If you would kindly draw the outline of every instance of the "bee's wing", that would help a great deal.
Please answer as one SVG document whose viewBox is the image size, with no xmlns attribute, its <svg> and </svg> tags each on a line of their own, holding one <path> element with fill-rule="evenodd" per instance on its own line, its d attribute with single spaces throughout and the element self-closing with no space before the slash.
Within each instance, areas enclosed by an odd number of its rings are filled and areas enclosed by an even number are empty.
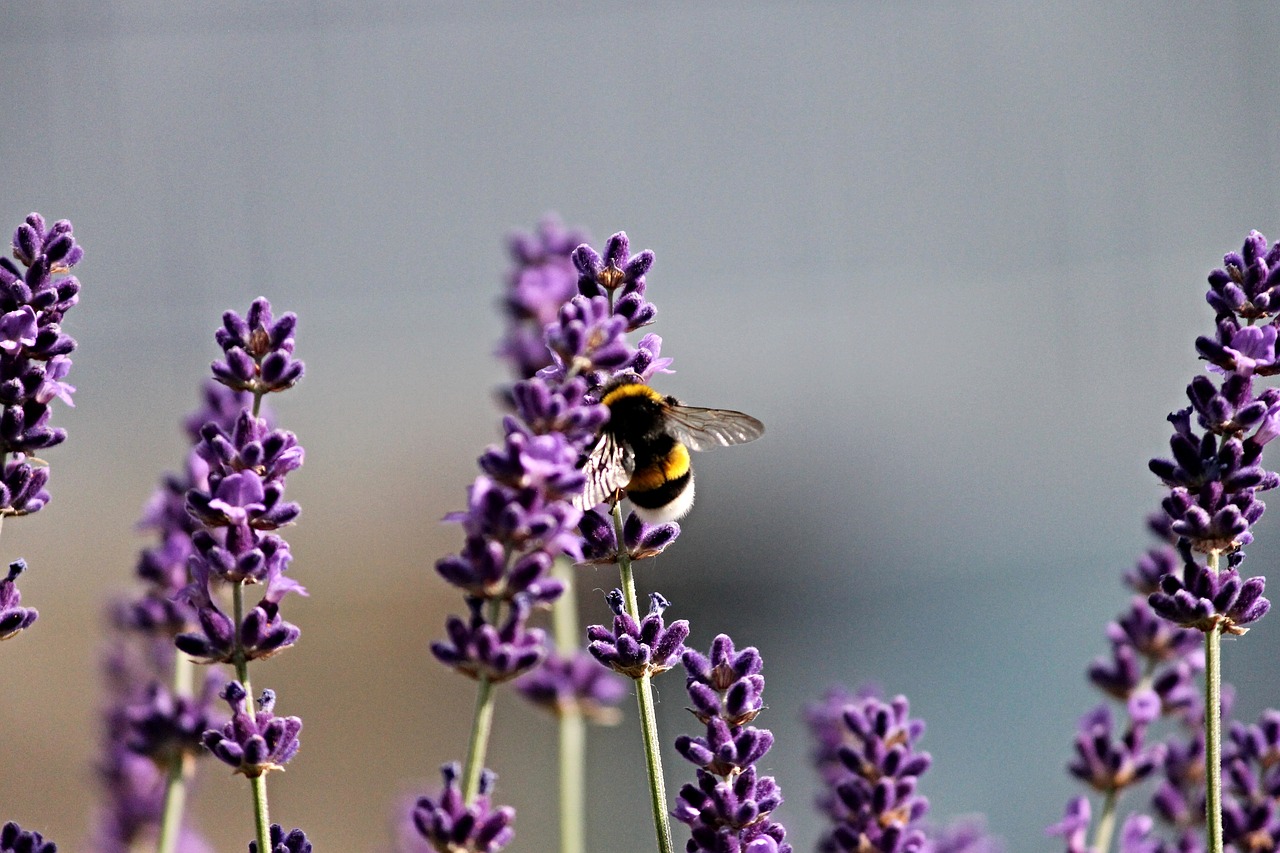
<svg viewBox="0 0 1280 853">
<path fill-rule="evenodd" d="M 750 442 L 762 436 L 765 429 L 763 424 L 755 418 L 738 411 L 675 405 L 667 413 L 668 428 L 675 437 L 692 450 L 701 451 L 723 446 L 730 446 Z"/>
<path fill-rule="evenodd" d="M 574 500 L 574 505 L 580 509 L 589 509 L 611 498 L 616 491 L 626 486 L 630 479 L 634 466 L 632 454 L 625 445 L 606 432 L 599 439 L 588 455 L 582 467 L 586 482 L 583 494 Z"/>
</svg>

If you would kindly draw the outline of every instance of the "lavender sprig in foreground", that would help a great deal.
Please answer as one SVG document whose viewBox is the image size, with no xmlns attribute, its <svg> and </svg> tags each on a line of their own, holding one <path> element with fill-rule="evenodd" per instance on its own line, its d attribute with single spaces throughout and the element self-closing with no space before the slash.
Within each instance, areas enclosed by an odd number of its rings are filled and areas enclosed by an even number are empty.
<svg viewBox="0 0 1280 853">
<path fill-rule="evenodd" d="M 74 238 L 71 222 L 62 219 L 49 226 L 38 213 L 31 213 L 15 231 L 12 240 L 12 258 L 0 258 L 0 518 L 32 514 L 42 509 L 51 497 L 46 488 L 50 469 L 34 455 L 64 442 L 66 431 L 49 425 L 51 403 L 57 398 L 71 406 L 74 388 L 65 382 L 77 342 L 61 330 L 62 317 L 79 301 L 80 283 L 69 271 L 83 258 L 83 251 Z M 38 610 L 22 606 L 15 580 L 27 566 L 21 558 L 10 563 L 8 572 L 0 582 L 0 640 L 12 639 L 37 621 Z M 51 853 L 57 847 L 36 833 L 24 833 L 12 822 L 0 832 L 0 848 Z"/>
<path fill-rule="evenodd" d="M 290 592 L 305 594 L 304 588 L 285 573 L 292 558 L 288 544 L 273 532 L 295 521 L 300 507 L 285 499 L 285 477 L 303 464 L 304 452 L 291 432 L 273 428 L 259 415 L 264 395 L 290 389 L 303 376 L 304 364 L 293 357 L 297 317 L 290 312 L 275 320 L 266 298 L 255 299 L 245 317 L 228 310 L 215 337 L 225 357 L 212 365 L 213 377 L 233 391 L 246 393 L 249 402 L 236 413 L 230 428 L 215 420 L 202 425 L 197 452 L 208 467 L 208 488 L 192 488 L 186 495 L 186 509 L 201 527 L 192 537 L 194 552 L 188 561 L 191 579 L 182 596 L 195 609 L 199 628 L 176 637 L 176 646 L 200 662 L 232 664 L 236 675 L 221 694 L 232 708 L 232 721 L 223 728 L 206 730 L 203 741 L 215 756 L 249 778 L 253 796 L 256 838 L 259 850 L 272 850 L 265 780 L 267 771 L 280 769 L 297 752 L 298 717 L 274 717 L 275 693 L 265 690 L 255 706 L 248 670 L 248 662 L 272 657 L 296 643 L 300 631 L 280 615 L 280 601 Z M 245 613 L 243 592 L 252 584 L 266 590 L 257 605 Z M 231 616 L 216 603 L 221 588 L 231 588 Z"/>
<path fill-rule="evenodd" d="M 1186 391 L 1192 406 L 1169 416 L 1176 430 L 1170 444 L 1174 459 L 1153 459 L 1149 467 L 1171 489 L 1163 505 L 1172 522 L 1183 564 L 1182 575 L 1167 574 L 1149 600 L 1153 609 L 1172 623 L 1205 633 L 1205 729 L 1206 806 L 1209 852 L 1219 853 L 1223 850 L 1221 753 L 1220 637 L 1223 633 L 1242 634 L 1269 609 L 1263 576 L 1243 580 L 1237 570 L 1244 557 L 1240 549 L 1252 541 L 1251 527 L 1260 519 L 1266 506 L 1255 495 L 1280 485 L 1280 475 L 1262 468 L 1262 449 L 1280 433 L 1280 391 L 1271 388 L 1255 394 L 1253 378 L 1280 372 L 1276 350 L 1277 330 L 1280 326 L 1280 251 L 1255 230 L 1246 238 L 1241 252 L 1226 254 L 1223 267 L 1210 273 L 1207 300 L 1216 311 L 1216 336 L 1196 339 L 1197 350 L 1223 378 L 1218 385 L 1206 376 L 1195 377 Z M 1203 434 L 1197 434 L 1192 424 L 1192 415 Z"/>
</svg>

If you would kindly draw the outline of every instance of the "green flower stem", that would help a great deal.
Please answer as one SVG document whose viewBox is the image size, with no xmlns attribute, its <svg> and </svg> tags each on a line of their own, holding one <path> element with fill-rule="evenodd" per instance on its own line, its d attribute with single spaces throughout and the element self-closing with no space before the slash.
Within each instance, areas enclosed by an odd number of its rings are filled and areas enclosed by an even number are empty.
<svg viewBox="0 0 1280 853">
<path fill-rule="evenodd" d="M 1103 809 L 1098 821 L 1094 843 L 1090 849 L 1095 853 L 1109 853 L 1116 822 L 1118 797 L 1117 791 L 1113 790 L 1107 792 L 1104 802 Z"/>
<path fill-rule="evenodd" d="M 463 775 L 462 791 L 465 802 L 470 805 L 478 794 L 492 723 L 496 693 L 490 678 L 486 675 L 478 679 L 477 697 Z"/>
<path fill-rule="evenodd" d="M 185 808 L 186 796 L 186 782 L 194 764 L 192 754 L 179 750 L 170 758 L 166 780 L 165 796 L 159 836 L 156 849 L 157 853 L 176 853 Z M 176 697 L 187 698 L 193 696 L 194 662 L 184 653 L 177 650 L 175 654 L 172 685 L 173 693 Z"/>
<path fill-rule="evenodd" d="M 248 663 L 240 639 L 240 629 L 244 616 L 244 582 L 238 582 L 233 585 L 233 603 L 234 623 L 236 627 L 236 646 L 233 660 L 237 679 L 245 689 L 245 710 L 250 717 L 254 717 L 256 707 L 248 672 Z M 269 828 L 270 823 L 266 789 L 266 778 L 264 774 L 250 779 L 253 799 L 255 827 L 259 851 L 271 851 Z"/>
<path fill-rule="evenodd" d="M 636 680 L 637 696 L 650 790 L 651 804 L 659 853 L 674 853 L 672 842 L 656 723 L 655 705 L 650 675 L 646 674 Z M 641 622 L 633 573 L 629 554 L 625 550 L 620 504 L 615 503 L 613 507 L 613 517 L 622 585 L 627 612 L 637 623 Z"/>
<path fill-rule="evenodd" d="M 1205 747 L 1206 817 L 1208 853 L 1223 853 L 1221 754 L 1221 635 L 1220 626 L 1216 624 L 1205 634 Z M 1219 569 L 1219 554 L 1211 553 L 1208 559 L 1208 568 L 1216 574 Z"/>
<path fill-rule="evenodd" d="M 496 696 L 494 685 L 488 676 L 484 675 L 478 680 L 477 695 L 472 727 L 469 738 L 467 756 L 463 771 L 462 791 L 465 803 L 470 805 L 479 793 L 480 780 L 485 764 L 485 757 L 490 736 Z M 500 600 L 494 599 L 489 601 L 486 616 L 490 624 L 497 624 L 499 614 Z"/>
<path fill-rule="evenodd" d="M 558 709 L 559 749 L 560 847 L 561 853 L 585 853 L 585 821 L 586 727 L 580 708 L 574 703 Z M 556 560 L 553 571 L 555 576 L 564 583 L 564 593 L 552 606 L 552 627 L 556 649 L 563 656 L 568 657 L 578 652 L 580 630 L 577 614 L 577 604 L 572 563 L 563 557 Z"/>
</svg>

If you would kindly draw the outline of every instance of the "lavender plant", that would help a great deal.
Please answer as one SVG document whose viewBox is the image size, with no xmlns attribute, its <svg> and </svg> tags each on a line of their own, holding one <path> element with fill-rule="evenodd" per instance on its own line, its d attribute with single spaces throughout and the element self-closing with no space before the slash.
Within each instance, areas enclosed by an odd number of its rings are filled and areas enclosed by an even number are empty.
<svg viewBox="0 0 1280 853">
<path fill-rule="evenodd" d="M 1280 315 L 1280 250 L 1255 231 L 1210 274 L 1207 300 L 1216 313 L 1216 335 L 1198 337 L 1195 347 L 1218 380 L 1197 375 L 1186 388 L 1190 407 L 1170 414 L 1172 459 L 1152 459 L 1150 467 L 1169 489 L 1152 529 L 1170 544 L 1149 552 L 1125 580 L 1138 593 L 1127 614 L 1107 628 L 1113 654 L 1090 667 L 1090 678 L 1100 689 L 1124 703 L 1125 720 L 1120 730 L 1104 706 L 1082 719 L 1070 772 L 1104 796 L 1091 843 L 1092 807 L 1083 796 L 1069 803 L 1064 820 L 1049 830 L 1065 838 L 1068 851 L 1108 851 L 1122 793 L 1149 778 L 1159 779 L 1149 813 L 1134 812 L 1123 822 L 1120 847 L 1126 853 L 1271 850 L 1280 840 L 1280 822 L 1274 818 L 1280 786 L 1268 788 L 1269 711 L 1256 727 L 1231 724 L 1232 743 L 1223 748 L 1222 720 L 1230 715 L 1231 690 L 1221 682 L 1221 635 L 1242 635 L 1269 610 L 1264 577 L 1243 578 L 1239 569 L 1265 505 L 1256 495 L 1280 485 L 1280 475 L 1262 467 L 1262 450 L 1280 431 L 1280 390 L 1255 388 L 1255 378 L 1280 373 L 1275 346 Z M 1196 694 L 1195 677 L 1203 669 L 1203 700 Z M 1163 717 L 1166 739 L 1151 734 Z"/>
<path fill-rule="evenodd" d="M 176 635 L 175 646 L 198 662 L 231 664 L 236 677 L 221 690 L 232 717 L 223 727 L 204 730 L 201 741 L 213 755 L 250 780 L 257 848 L 272 851 L 265 774 L 282 768 L 297 752 L 301 721 L 296 717 L 276 717 L 274 691 L 264 690 L 255 705 L 248 670 L 249 662 L 268 658 L 294 645 L 301 632 L 280 615 L 280 601 L 290 592 L 306 595 L 304 588 L 285 573 L 292 558 L 287 542 L 273 532 L 295 521 L 300 507 L 285 499 L 285 477 L 303 464 L 304 452 L 292 433 L 274 428 L 260 415 L 263 396 L 291 389 L 303 375 L 305 365 L 293 357 L 297 317 L 289 312 L 274 320 L 268 300 L 255 299 L 245 317 L 228 310 L 215 337 L 225 357 L 212 365 L 213 378 L 244 398 L 229 427 L 218 417 L 202 424 L 195 452 L 207 467 L 207 487 L 197 483 L 185 493 L 185 509 L 197 526 L 191 535 L 190 580 L 178 596 L 195 611 L 196 629 Z M 245 587 L 259 585 L 265 590 L 257 605 L 245 613 Z M 232 614 L 228 616 L 217 602 L 224 588 L 230 592 Z"/>
<path fill-rule="evenodd" d="M 51 497 L 46 488 L 50 472 L 47 463 L 33 455 L 61 444 L 67 438 L 65 429 L 50 426 L 51 404 L 56 398 L 71 406 L 74 388 L 65 382 L 77 342 L 61 330 L 63 315 L 79 301 L 80 283 L 69 271 L 83 258 L 83 251 L 74 238 L 72 224 L 62 219 L 50 225 L 37 213 L 30 214 L 15 230 L 12 240 L 12 258 L 0 258 L 0 524 L 7 517 L 33 514 L 43 508 Z M 11 562 L 5 579 L 0 582 L 0 640 L 11 639 L 35 623 L 39 611 L 22 605 L 15 579 L 28 567 L 24 559 Z M 16 823 L 7 823 L 0 832 L 0 850 L 22 853 L 54 853 L 56 844 L 45 841 L 39 833 L 22 831 Z"/>
</svg>

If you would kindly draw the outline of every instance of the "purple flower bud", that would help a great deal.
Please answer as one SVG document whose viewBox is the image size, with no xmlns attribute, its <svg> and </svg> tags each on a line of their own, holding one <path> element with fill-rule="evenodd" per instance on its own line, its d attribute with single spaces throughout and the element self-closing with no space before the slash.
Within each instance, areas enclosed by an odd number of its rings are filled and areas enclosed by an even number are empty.
<svg viewBox="0 0 1280 853">
<path fill-rule="evenodd" d="M 272 824 L 269 829 L 271 848 L 270 853 L 312 853 L 312 846 L 302 829 L 295 828 L 286 834 L 280 825 Z M 258 847 L 256 840 L 249 842 L 249 853 L 257 853 Z"/>
<path fill-rule="evenodd" d="M 203 736 L 203 743 L 217 758 L 247 777 L 253 778 L 274 770 L 281 770 L 297 753 L 299 746 L 298 735 L 302 727 L 302 721 L 296 717 L 277 717 L 272 713 L 275 702 L 275 693 L 265 689 L 257 703 L 258 709 L 252 716 L 246 709 L 246 694 L 240 682 L 231 681 L 221 695 L 232 711 L 232 719 L 219 730 L 207 730 Z"/>
<path fill-rule="evenodd" d="M 462 771 L 457 763 L 443 765 L 444 790 L 436 797 L 424 796 L 418 799 L 412 814 L 412 820 L 421 838 L 425 839 L 437 853 L 495 853 L 505 847 L 514 837 L 513 824 L 516 810 L 508 806 L 493 808 L 490 797 L 497 777 L 487 769 L 482 772 L 478 794 L 470 804 L 465 802 L 459 780 Z"/>
<path fill-rule="evenodd" d="M 586 630 L 589 641 L 588 650 L 598 661 L 623 675 L 634 679 L 659 674 L 673 667 L 684 650 L 683 643 L 689 632 L 689 623 L 685 620 L 678 620 L 666 626 L 661 615 L 669 604 L 659 593 L 650 594 L 650 611 L 639 624 L 624 610 L 622 590 L 614 589 L 605 598 L 616 614 L 612 631 L 601 625 L 592 625 Z"/>
<path fill-rule="evenodd" d="M 501 628 L 488 623 L 482 613 L 484 601 L 474 598 L 467 599 L 472 614 L 468 623 L 456 616 L 450 617 L 446 625 L 448 640 L 431 643 L 432 654 L 442 663 L 472 678 L 486 677 L 493 683 L 506 681 L 528 672 L 540 664 L 546 655 L 545 631 L 527 628 L 526 623 L 531 607 L 529 597 L 517 594 L 510 602 L 508 619 Z"/>
<path fill-rule="evenodd" d="M 27 567 L 26 562 L 20 559 L 10 563 L 7 577 L 0 581 L 0 641 L 10 639 L 33 624 L 38 619 L 38 611 L 33 608 L 25 608 L 21 606 L 21 594 L 16 585 L 16 579 Z"/>
<path fill-rule="evenodd" d="M 270 303 L 262 296 L 252 303 L 246 316 L 242 318 L 233 311 L 225 312 L 222 327 L 214 336 L 225 354 L 225 362 L 213 362 L 212 369 L 215 379 L 233 389 L 245 391 L 258 395 L 286 390 L 296 384 L 304 372 L 303 362 L 293 359 L 294 333 L 297 323 L 297 316 L 288 312 L 278 320 L 273 320 Z"/>
<path fill-rule="evenodd" d="M 1231 567 L 1215 572 L 1211 568 L 1189 561 L 1184 567 L 1182 577 L 1167 575 L 1162 579 L 1159 591 L 1151 594 L 1149 602 L 1153 610 L 1166 619 L 1183 627 L 1202 631 L 1219 630 L 1225 633 L 1239 635 L 1248 631 L 1243 626 L 1260 619 L 1269 609 L 1269 601 L 1262 596 L 1266 579 L 1259 575 L 1242 582 L 1238 571 Z"/>
</svg>

